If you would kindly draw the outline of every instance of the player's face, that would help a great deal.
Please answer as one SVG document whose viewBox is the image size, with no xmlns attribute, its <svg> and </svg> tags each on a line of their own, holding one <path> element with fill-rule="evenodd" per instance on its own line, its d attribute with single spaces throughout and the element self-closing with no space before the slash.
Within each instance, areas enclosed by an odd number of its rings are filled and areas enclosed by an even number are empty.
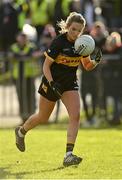
<svg viewBox="0 0 122 180">
<path fill-rule="evenodd" d="M 70 41 L 75 41 L 77 38 L 82 32 L 84 28 L 84 26 L 80 23 L 74 22 L 68 27 L 68 31 L 67 36 Z"/>
</svg>

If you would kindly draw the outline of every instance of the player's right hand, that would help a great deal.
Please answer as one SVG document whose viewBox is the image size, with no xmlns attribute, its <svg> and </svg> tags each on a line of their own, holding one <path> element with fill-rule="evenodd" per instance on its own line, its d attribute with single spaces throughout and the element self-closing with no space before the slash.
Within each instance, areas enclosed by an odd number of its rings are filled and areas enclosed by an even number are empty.
<svg viewBox="0 0 122 180">
<path fill-rule="evenodd" d="M 59 88 L 61 88 L 59 83 L 52 81 L 50 82 L 50 86 L 54 93 L 56 97 L 61 98 L 62 94 L 61 89 Z"/>
</svg>

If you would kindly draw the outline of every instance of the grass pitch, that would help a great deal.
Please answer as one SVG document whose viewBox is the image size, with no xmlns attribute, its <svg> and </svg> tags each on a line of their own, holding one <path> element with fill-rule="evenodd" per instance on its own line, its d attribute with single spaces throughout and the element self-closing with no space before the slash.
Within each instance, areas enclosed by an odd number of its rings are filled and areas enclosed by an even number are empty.
<svg viewBox="0 0 122 180">
<path fill-rule="evenodd" d="M 80 129 L 79 132 L 76 145 L 74 151 L 78 155 L 83 157 L 82 163 L 77 167 L 72 167 L 64 168 L 62 165 L 63 157 L 65 152 L 66 134 L 66 125 L 59 124 L 57 125 L 49 125 L 43 126 L 36 128 L 29 132 L 26 138 L 26 152 L 22 153 L 18 151 L 15 145 L 14 129 L 0 129 L 0 179 L 122 179 L 122 125 L 114 128 L 92 129 Z"/>
</svg>

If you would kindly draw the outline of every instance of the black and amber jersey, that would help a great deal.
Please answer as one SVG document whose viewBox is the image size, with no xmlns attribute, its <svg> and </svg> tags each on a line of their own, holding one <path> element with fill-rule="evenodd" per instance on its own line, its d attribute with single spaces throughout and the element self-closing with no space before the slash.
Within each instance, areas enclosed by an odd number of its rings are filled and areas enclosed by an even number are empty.
<svg viewBox="0 0 122 180">
<path fill-rule="evenodd" d="M 96 65 L 91 61 L 89 57 L 87 57 L 83 58 L 81 55 L 77 54 L 74 48 L 74 42 L 69 41 L 67 38 L 67 34 L 66 33 L 58 35 L 53 41 L 49 49 L 44 54 L 50 58 L 53 62 L 51 66 L 51 73 L 54 81 L 56 81 L 60 83 L 62 83 L 64 82 L 65 84 L 71 82 L 76 81 L 77 77 L 76 76 L 76 72 L 78 67 L 81 62 L 83 66 L 86 70 L 92 70 Z"/>
<path fill-rule="evenodd" d="M 74 42 L 70 42 L 67 38 L 66 32 L 65 34 L 61 34 L 54 39 L 50 47 L 45 54 L 49 58 L 54 62 L 51 67 L 51 71 L 53 79 L 57 81 L 63 80 L 68 81 L 68 80 L 70 81 L 72 80 L 73 82 L 76 78 L 76 71 L 78 67 L 79 63 L 80 65 L 81 56 L 76 53 L 74 47 Z"/>
<path fill-rule="evenodd" d="M 78 66 L 80 62 L 81 56 L 77 54 L 74 48 L 74 42 L 69 41 L 67 38 L 66 32 L 65 34 L 62 34 L 56 37 L 53 41 L 49 49 L 48 50 L 45 54 L 46 55 L 48 55 L 54 62 L 58 64 L 62 64 L 69 67 L 76 67 Z"/>
<path fill-rule="evenodd" d="M 88 70 L 91 70 L 94 66 L 89 57 L 87 57 L 83 58 L 82 56 L 77 54 L 74 48 L 74 43 L 69 41 L 67 38 L 67 34 L 66 33 L 64 34 L 58 35 L 53 41 L 49 49 L 44 53 L 45 55 L 46 56 L 53 61 L 52 65 L 51 66 L 51 73 L 54 81 L 58 82 L 59 83 L 61 87 L 60 89 L 62 93 L 66 91 L 77 90 L 78 90 L 78 86 L 76 72 L 78 67 L 80 63 L 82 63 L 84 68 Z M 49 83 L 44 75 L 42 78 L 42 81 L 38 91 L 41 95 L 47 98 L 48 100 L 55 101 L 57 100 L 57 97 L 55 97 L 54 93 L 51 89 Z"/>
</svg>

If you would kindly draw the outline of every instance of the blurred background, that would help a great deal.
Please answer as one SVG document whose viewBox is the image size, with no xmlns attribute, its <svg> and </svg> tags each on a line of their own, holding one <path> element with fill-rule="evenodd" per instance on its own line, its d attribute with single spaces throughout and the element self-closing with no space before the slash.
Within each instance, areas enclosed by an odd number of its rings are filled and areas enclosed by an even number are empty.
<svg viewBox="0 0 122 180">
<path fill-rule="evenodd" d="M 26 120 L 32 113 L 36 112 L 39 96 L 37 92 L 40 83 L 42 72 L 42 67 L 44 60 L 43 52 L 48 48 L 53 39 L 58 33 L 57 21 L 65 19 L 70 12 L 75 11 L 82 14 L 86 18 L 87 24 L 84 33 L 90 34 L 94 39 L 96 43 L 96 48 L 92 55 L 93 57 L 98 48 L 101 48 L 103 53 L 103 59 L 100 65 L 96 69 L 91 72 L 88 72 L 84 70 L 78 72 L 81 100 L 81 127 L 99 127 L 103 124 L 110 126 L 120 125 L 122 122 L 122 40 L 122 5 L 121 0 L 0 0 L 0 128 L 7 127 L 13 127 L 26 121 Z M 60 101 L 58 101 L 53 113 L 48 122 L 55 123 L 60 122 L 62 118 L 67 117 L 67 115 L 64 107 Z"/>
</svg>

